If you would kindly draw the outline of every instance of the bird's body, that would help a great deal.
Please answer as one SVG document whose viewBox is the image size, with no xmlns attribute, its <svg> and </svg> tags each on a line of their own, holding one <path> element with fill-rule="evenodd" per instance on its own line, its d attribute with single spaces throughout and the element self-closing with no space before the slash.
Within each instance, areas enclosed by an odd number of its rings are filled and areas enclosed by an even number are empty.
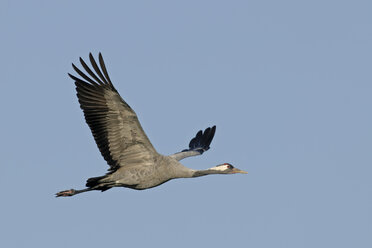
<svg viewBox="0 0 372 248">
<path fill-rule="evenodd" d="M 212 174 L 222 174 L 247 173 L 233 167 L 231 164 L 225 163 L 206 170 L 193 170 L 182 165 L 179 161 L 187 157 L 199 155 L 208 150 L 215 133 L 216 127 L 208 128 L 203 132 L 199 131 L 194 138 L 190 141 L 189 148 L 169 156 L 160 155 L 152 145 L 142 128 L 135 113 L 131 108 L 121 97 L 114 87 L 109 77 L 101 53 L 99 59 L 100 69 L 90 53 L 90 61 L 95 73 L 89 68 L 80 57 L 80 62 L 90 77 L 81 71 L 73 64 L 73 68 L 83 79 L 68 74 L 75 82 L 79 102 L 84 114 L 86 121 L 90 128 L 101 154 L 110 166 L 109 171 L 106 175 L 87 179 L 86 188 L 81 190 L 67 190 L 59 192 L 55 196 L 70 196 L 87 191 L 96 190 L 104 191 L 114 187 L 125 187 L 140 190 L 155 187 L 172 179 L 197 177 Z"/>
<path fill-rule="evenodd" d="M 153 163 L 146 164 L 142 166 L 131 165 L 131 166 L 119 168 L 115 173 L 108 174 L 105 178 L 100 180 L 100 182 L 103 186 L 107 181 L 107 185 L 111 187 L 128 187 L 134 189 L 141 190 L 151 188 L 159 185 L 168 181 L 172 179 L 186 177 L 191 177 L 194 171 L 184 166 L 172 157 L 165 156 L 158 154 L 154 159 Z"/>
</svg>

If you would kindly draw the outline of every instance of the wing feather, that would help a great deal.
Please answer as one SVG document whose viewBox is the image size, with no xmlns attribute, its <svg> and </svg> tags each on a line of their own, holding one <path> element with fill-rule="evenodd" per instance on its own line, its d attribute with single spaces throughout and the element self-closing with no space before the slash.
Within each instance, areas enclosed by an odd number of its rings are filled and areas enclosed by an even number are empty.
<svg viewBox="0 0 372 248">
<path fill-rule="evenodd" d="M 94 59 L 91 53 L 89 55 L 90 61 L 94 69 L 100 78 L 105 84 L 109 84 L 102 74 L 101 71 L 97 65 L 97 64 Z"/>
<path fill-rule="evenodd" d="M 158 155 L 142 128 L 136 114 L 131 108 L 121 97 L 111 82 L 102 56 L 100 52 L 99 57 L 99 62 L 100 68 L 90 53 L 89 58 L 95 74 L 89 67 L 80 57 L 80 61 L 87 74 L 84 73 L 73 64 L 74 69 L 84 80 L 69 74 L 68 74 L 75 82 L 77 94 L 80 106 L 84 113 L 85 119 L 91 130 L 96 143 L 102 155 L 110 166 L 110 171 L 114 171 L 121 167 L 136 164 L 148 163 L 154 161 L 154 156 Z"/>
<path fill-rule="evenodd" d="M 108 74 L 103 58 L 101 53 L 99 53 L 99 59 L 100 65 L 105 76 L 109 84 L 112 86 L 112 83 Z"/>
<path fill-rule="evenodd" d="M 87 73 L 93 78 L 94 78 L 96 82 L 100 85 L 104 85 L 104 84 L 96 75 L 87 65 L 81 57 L 79 59 L 81 64 Z M 90 55 L 91 57 L 91 54 Z"/>
<path fill-rule="evenodd" d="M 203 131 L 202 130 L 198 131 L 195 137 L 191 139 L 191 140 L 189 144 L 189 149 L 186 149 L 180 152 L 179 152 L 172 155 L 170 156 L 174 158 L 178 161 L 187 157 L 195 156 L 203 154 L 206 151 L 210 149 L 210 145 L 212 141 L 215 134 L 216 128 L 216 126 L 212 126 L 214 127 L 209 127 Z"/>
</svg>

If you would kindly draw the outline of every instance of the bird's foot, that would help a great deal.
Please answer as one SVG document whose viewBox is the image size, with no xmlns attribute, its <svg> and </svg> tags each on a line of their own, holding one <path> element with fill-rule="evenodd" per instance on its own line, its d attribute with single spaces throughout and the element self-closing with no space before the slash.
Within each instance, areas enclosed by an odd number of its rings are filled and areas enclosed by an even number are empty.
<svg viewBox="0 0 372 248">
<path fill-rule="evenodd" d="M 56 193 L 56 197 L 59 197 L 64 196 L 62 197 L 72 196 L 74 195 L 76 191 L 73 189 L 69 189 L 71 190 L 67 190 Z"/>
</svg>

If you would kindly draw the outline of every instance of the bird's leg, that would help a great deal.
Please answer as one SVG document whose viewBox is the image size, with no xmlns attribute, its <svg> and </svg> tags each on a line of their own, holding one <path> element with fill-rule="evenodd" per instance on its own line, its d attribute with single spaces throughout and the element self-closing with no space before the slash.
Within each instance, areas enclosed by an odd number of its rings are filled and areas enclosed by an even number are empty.
<svg viewBox="0 0 372 248">
<path fill-rule="evenodd" d="M 77 190 L 73 189 L 61 191 L 61 192 L 56 193 L 56 197 L 59 197 L 64 196 L 62 197 L 72 196 L 76 194 L 82 193 L 84 192 L 94 190 L 91 188 L 85 188 L 87 189 Z"/>
<path fill-rule="evenodd" d="M 75 190 L 73 189 L 69 189 L 71 190 L 66 190 L 56 193 L 56 197 L 67 196 L 73 196 L 75 194 Z"/>
</svg>

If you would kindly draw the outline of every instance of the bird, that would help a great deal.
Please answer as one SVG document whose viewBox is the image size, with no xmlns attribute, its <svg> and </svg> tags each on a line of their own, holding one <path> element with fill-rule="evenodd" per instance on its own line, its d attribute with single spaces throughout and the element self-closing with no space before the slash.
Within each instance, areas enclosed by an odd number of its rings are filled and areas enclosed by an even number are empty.
<svg viewBox="0 0 372 248">
<path fill-rule="evenodd" d="M 108 172 L 102 176 L 89 178 L 86 182 L 86 188 L 79 190 L 73 189 L 57 192 L 55 197 L 64 197 L 71 196 L 92 190 L 105 191 L 114 187 L 124 187 L 137 190 L 149 189 L 160 185 L 172 179 L 183 178 L 192 178 L 216 174 L 233 174 L 240 173 L 245 174 L 249 172 L 235 168 L 231 163 L 223 163 L 205 170 L 195 170 L 182 165 L 179 161 L 185 158 L 200 155 L 210 149 L 210 145 L 215 134 L 216 126 L 208 127 L 204 131 L 200 130 L 190 142 L 188 148 L 168 156 L 162 155 L 156 151 L 143 129 L 134 110 L 126 103 L 115 88 L 108 74 L 102 54 L 98 55 L 99 66 L 90 52 L 89 58 L 93 71 L 80 56 L 80 62 L 85 71 L 85 73 L 72 63 L 73 68 L 80 78 L 69 73 L 69 77 L 75 82 L 77 97 L 86 120 L 101 154 L 109 166 Z"/>
</svg>

